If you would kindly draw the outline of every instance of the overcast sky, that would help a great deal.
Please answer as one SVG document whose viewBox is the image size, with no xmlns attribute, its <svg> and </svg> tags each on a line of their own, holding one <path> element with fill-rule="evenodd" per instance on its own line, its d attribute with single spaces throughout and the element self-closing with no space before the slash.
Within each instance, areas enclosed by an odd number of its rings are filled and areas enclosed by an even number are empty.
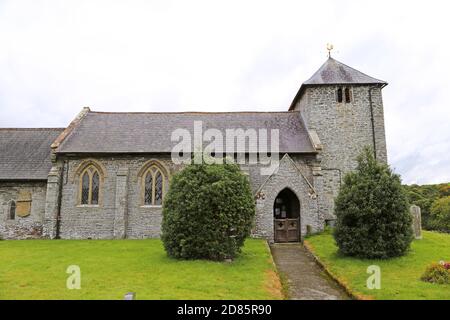
<svg viewBox="0 0 450 320">
<path fill-rule="evenodd" d="M 167 1 L 56 1 L 0 1 L 0 127 L 65 127 L 85 105 L 99 111 L 286 111 L 301 83 L 309 78 L 326 60 L 326 42 L 332 42 L 335 47 L 333 57 L 372 76 L 390 82 L 384 90 L 384 101 L 389 162 L 405 183 L 434 183 L 450 181 L 450 80 L 449 1 L 324 1 L 243 1 Z"/>
</svg>

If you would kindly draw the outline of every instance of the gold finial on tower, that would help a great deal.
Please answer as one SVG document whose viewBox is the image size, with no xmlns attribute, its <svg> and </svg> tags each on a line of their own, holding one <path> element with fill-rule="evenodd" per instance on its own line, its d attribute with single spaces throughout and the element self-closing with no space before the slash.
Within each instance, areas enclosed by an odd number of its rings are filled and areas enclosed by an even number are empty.
<svg viewBox="0 0 450 320">
<path fill-rule="evenodd" d="M 329 43 L 327 43 L 328 56 L 330 59 L 331 55 L 331 52 L 334 48 L 333 44 Z"/>
</svg>

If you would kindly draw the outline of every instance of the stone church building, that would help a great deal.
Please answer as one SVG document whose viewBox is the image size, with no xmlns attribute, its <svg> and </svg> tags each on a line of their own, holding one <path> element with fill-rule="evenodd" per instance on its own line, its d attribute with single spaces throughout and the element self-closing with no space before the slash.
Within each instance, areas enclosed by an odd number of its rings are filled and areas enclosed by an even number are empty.
<svg viewBox="0 0 450 320">
<path fill-rule="evenodd" d="M 228 128 L 279 130 L 279 168 L 272 175 L 262 176 L 259 164 L 247 162 L 240 164 L 241 170 L 248 176 L 255 196 L 256 209 L 253 236 L 265 238 L 271 242 L 297 242 L 309 232 L 319 231 L 334 220 L 333 210 L 334 202 L 344 175 L 356 167 L 356 157 L 365 146 L 373 147 L 378 161 L 387 162 L 382 95 L 382 89 L 388 83 L 368 76 L 330 57 L 313 76 L 301 85 L 288 110 L 284 112 L 235 112 L 127 113 L 97 112 L 85 107 L 66 128 L 0 128 L 0 239 L 52 238 L 71 239 L 130 239 L 160 237 L 163 199 L 171 177 L 184 166 L 173 162 L 171 155 L 174 145 L 170 134 L 179 127 L 192 131 L 193 121 L 202 121 L 204 128 L 214 128 L 223 132 Z"/>
</svg>

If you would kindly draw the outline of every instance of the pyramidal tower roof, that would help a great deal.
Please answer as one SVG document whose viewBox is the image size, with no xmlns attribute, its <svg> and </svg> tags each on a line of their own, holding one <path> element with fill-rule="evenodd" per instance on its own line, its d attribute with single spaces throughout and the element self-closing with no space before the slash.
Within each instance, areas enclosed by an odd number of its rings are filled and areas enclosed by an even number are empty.
<svg viewBox="0 0 450 320">
<path fill-rule="evenodd" d="M 320 68 L 312 77 L 303 83 L 305 85 L 338 84 L 386 84 L 386 82 L 369 76 L 336 60 L 330 57 Z"/>
<path fill-rule="evenodd" d="M 367 85 L 371 84 L 385 86 L 387 82 L 372 77 L 346 65 L 330 57 L 329 57 L 325 63 L 313 75 L 313 76 L 303 83 L 293 101 L 290 108 L 292 110 L 306 87 L 310 86 L 340 84 L 363 84 Z"/>
</svg>

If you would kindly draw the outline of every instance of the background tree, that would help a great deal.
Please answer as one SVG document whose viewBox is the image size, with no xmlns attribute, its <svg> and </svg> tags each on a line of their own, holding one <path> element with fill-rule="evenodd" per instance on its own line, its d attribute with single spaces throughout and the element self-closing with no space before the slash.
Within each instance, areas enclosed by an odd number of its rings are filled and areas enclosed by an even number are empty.
<svg viewBox="0 0 450 320">
<path fill-rule="evenodd" d="M 431 216 L 430 214 L 432 203 L 440 197 L 439 186 L 433 185 L 425 185 L 421 186 L 417 185 L 412 185 L 410 186 L 405 186 L 406 192 L 408 197 L 409 203 L 419 206 L 421 208 L 422 222 L 422 227 L 427 230 L 434 230 L 431 222 Z"/>
<path fill-rule="evenodd" d="M 335 211 L 337 218 L 337 223 L 334 232 L 334 237 L 342 254 L 364 258 L 386 258 L 403 255 L 408 249 L 413 238 L 412 234 L 411 219 L 407 197 L 402 187 L 400 177 L 392 172 L 388 166 L 377 162 L 371 149 L 366 148 L 358 158 L 358 165 L 356 171 L 347 174 L 335 203 Z"/>
<path fill-rule="evenodd" d="M 445 197 L 450 196 L 450 183 L 445 183 L 447 184 L 440 184 L 439 187 L 440 196 L 443 197 Z"/>
<path fill-rule="evenodd" d="M 200 164 L 193 164 L 188 166 L 172 178 L 169 189 L 164 201 L 162 228 L 162 241 L 169 256 L 182 259 L 204 259 L 221 260 L 234 257 L 238 254 L 246 239 L 250 234 L 255 213 L 255 204 L 248 179 L 235 164 L 214 165 Z"/>
<path fill-rule="evenodd" d="M 431 224 L 434 229 L 439 231 L 446 232 L 450 232 L 450 196 L 449 196 L 436 200 L 433 204 L 431 208 Z"/>
<path fill-rule="evenodd" d="M 415 184 L 411 185 L 405 185 L 404 187 L 407 193 L 410 204 L 415 204 L 421 208 L 422 220 L 422 227 L 427 230 L 439 230 L 436 225 L 431 214 L 431 208 L 434 202 L 439 199 L 450 196 L 450 183 L 441 183 L 443 184 L 427 185 L 419 185 Z"/>
</svg>

